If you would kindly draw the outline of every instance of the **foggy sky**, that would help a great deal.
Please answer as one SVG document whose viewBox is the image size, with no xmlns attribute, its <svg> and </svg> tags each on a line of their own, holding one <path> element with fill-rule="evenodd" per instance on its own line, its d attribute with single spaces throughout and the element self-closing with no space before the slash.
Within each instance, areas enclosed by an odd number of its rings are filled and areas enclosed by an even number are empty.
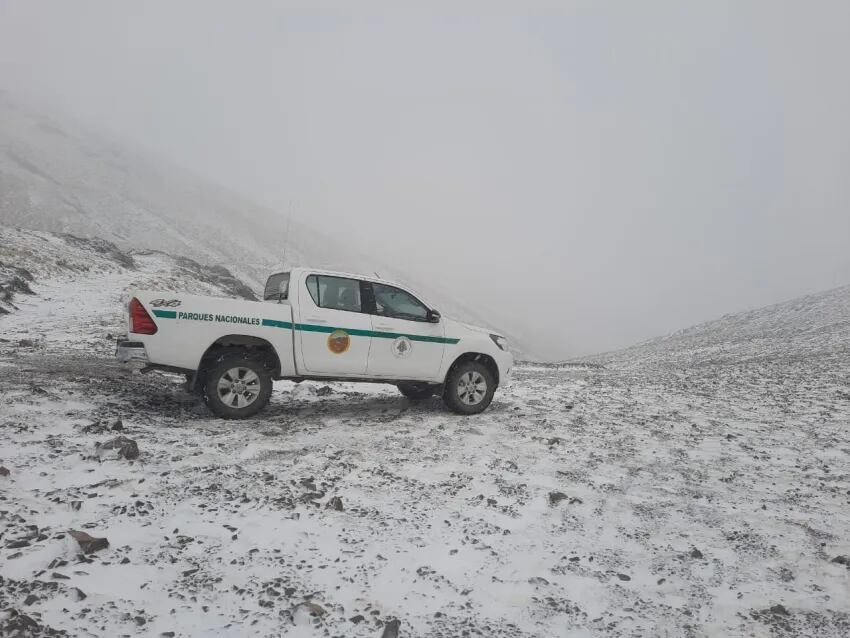
<svg viewBox="0 0 850 638">
<path fill-rule="evenodd" d="M 556 358 L 611 349 L 734 312 L 850 282 L 850 2 L 594 2 L 439 5 L 427 10 L 386 10 L 371 2 L 355 13 L 349 4 L 254 2 L 0 2 L 0 88 L 39 100 L 112 134 L 146 147 L 257 201 L 293 216 L 402 268 L 535 338 L 539 354 Z"/>
</svg>

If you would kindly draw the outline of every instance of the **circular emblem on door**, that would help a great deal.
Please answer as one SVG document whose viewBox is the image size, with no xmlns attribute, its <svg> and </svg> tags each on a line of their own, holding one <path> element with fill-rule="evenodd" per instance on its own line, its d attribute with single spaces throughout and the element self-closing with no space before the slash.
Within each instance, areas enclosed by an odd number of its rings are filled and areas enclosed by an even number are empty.
<svg viewBox="0 0 850 638">
<path fill-rule="evenodd" d="M 409 356 L 412 350 L 412 344 L 409 338 L 404 336 L 399 336 L 392 342 L 392 350 L 394 355 L 399 358 L 405 358 Z"/>
<path fill-rule="evenodd" d="M 343 354 L 350 348 L 350 335 L 343 330 L 336 330 L 330 334 L 327 339 L 327 346 L 330 351 L 335 354 Z"/>
</svg>

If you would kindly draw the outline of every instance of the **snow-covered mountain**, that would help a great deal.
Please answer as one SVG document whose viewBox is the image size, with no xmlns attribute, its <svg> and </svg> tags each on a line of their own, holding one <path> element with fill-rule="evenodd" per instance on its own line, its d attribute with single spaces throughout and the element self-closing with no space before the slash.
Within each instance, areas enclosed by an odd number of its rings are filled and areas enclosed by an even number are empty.
<svg viewBox="0 0 850 638">
<path fill-rule="evenodd" d="M 419 290 L 446 315 L 480 325 L 488 325 L 485 312 L 475 311 L 440 291 L 438 286 L 412 279 L 401 266 L 384 264 L 378 259 L 358 253 L 355 242 L 318 232 L 298 219 L 258 205 L 164 161 L 135 150 L 131 151 L 78 125 L 48 117 L 18 103 L 8 94 L 0 92 L 0 222 L 8 225 L 107 240 L 123 250 L 152 249 L 226 268 L 258 291 L 271 270 L 285 265 L 302 265 L 365 273 L 379 272 L 381 276 L 405 282 Z M 527 355 L 529 350 L 516 335 L 507 334 L 519 354 Z M 490 326 L 505 334 L 504 327 Z"/>
<path fill-rule="evenodd" d="M 761 308 L 732 314 L 621 350 L 581 359 L 618 367 L 682 367 L 731 363 L 738 364 L 750 361 L 803 358 L 829 358 L 850 356 L 850 285 L 849 285 Z"/>
</svg>

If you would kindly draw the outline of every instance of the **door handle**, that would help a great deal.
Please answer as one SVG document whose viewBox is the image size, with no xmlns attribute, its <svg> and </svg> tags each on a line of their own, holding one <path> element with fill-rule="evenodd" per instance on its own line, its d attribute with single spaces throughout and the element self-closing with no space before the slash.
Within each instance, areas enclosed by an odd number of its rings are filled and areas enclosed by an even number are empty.
<svg viewBox="0 0 850 638">
<path fill-rule="evenodd" d="M 308 320 L 307 321 L 311 323 L 324 324 L 328 322 L 326 320 L 315 317 L 310 317 L 306 319 Z"/>
</svg>

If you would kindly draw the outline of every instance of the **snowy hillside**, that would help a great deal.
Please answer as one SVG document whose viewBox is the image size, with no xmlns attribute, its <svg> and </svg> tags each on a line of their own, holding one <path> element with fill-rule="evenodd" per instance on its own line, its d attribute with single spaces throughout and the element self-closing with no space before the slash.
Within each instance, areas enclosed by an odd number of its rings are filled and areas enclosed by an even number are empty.
<svg viewBox="0 0 850 638">
<path fill-rule="evenodd" d="M 850 285 L 758 309 L 733 314 L 619 351 L 584 359 L 609 365 L 628 366 L 685 366 L 738 363 L 760 360 L 792 359 L 812 357 L 845 360 L 850 356 Z"/>
<path fill-rule="evenodd" d="M 467 308 L 461 300 L 453 299 L 430 282 L 417 282 L 399 265 L 389 265 L 358 253 L 355 244 L 316 231 L 275 211 L 271 211 L 163 161 L 132 152 L 75 125 L 54 120 L 24 107 L 0 90 L 0 224 L 108 240 L 123 250 L 146 248 L 183 256 L 208 264 L 224 266 L 259 292 L 270 271 L 283 263 L 366 273 L 380 272 L 381 276 L 406 282 L 426 295 L 445 315 L 485 326 L 487 313 Z M 502 333 L 506 332 L 520 353 L 529 353 L 528 347 L 502 326 L 492 326 Z"/>
<path fill-rule="evenodd" d="M 277 382 L 268 411 L 244 423 L 215 420 L 175 375 L 141 374 L 112 360 L 113 336 L 122 329 L 120 297 L 126 286 L 153 280 L 197 292 L 231 295 L 241 292 L 234 278 L 160 253 L 127 253 L 104 243 L 0 228 L 0 281 L 7 293 L 0 331 L 0 636 L 326 636 L 383 638 L 588 636 L 810 636 L 842 638 L 850 634 L 850 363 L 846 348 L 846 289 L 758 311 L 634 349 L 602 366 L 521 366 L 484 415 L 462 418 L 447 412 L 437 400 L 412 405 L 391 386 Z M 120 458 L 107 444 L 121 434 L 136 443 L 138 458 Z M 77 541 L 71 530 L 108 542 Z"/>
</svg>

